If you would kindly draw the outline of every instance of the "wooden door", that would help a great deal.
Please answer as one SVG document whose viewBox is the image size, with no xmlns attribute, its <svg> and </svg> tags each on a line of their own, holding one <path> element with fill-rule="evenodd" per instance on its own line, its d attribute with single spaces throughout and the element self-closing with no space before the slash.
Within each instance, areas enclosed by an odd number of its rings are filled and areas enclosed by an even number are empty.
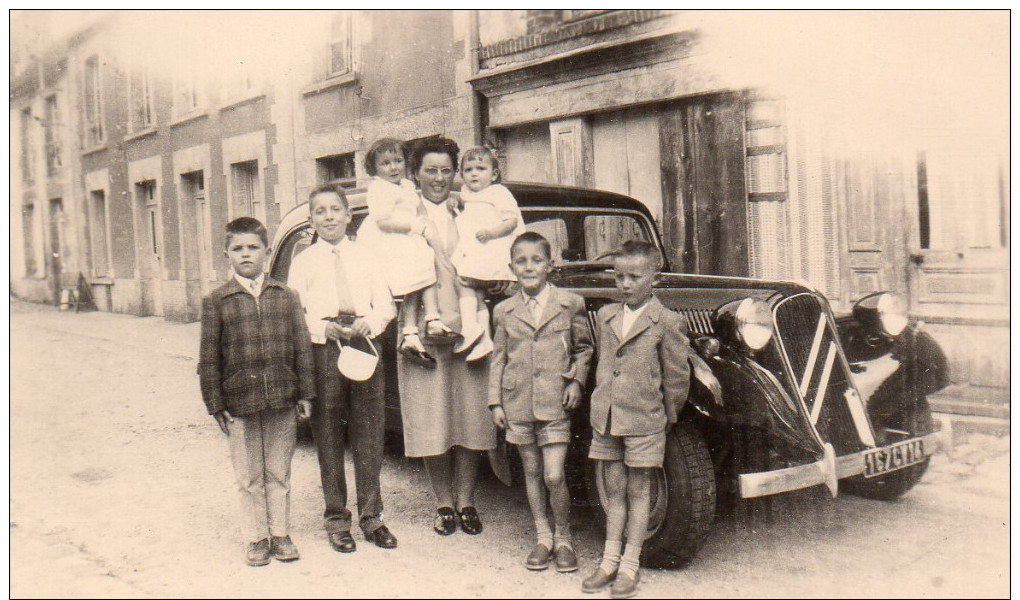
<svg viewBox="0 0 1020 600">
<path fill-rule="evenodd" d="M 846 264 L 844 274 L 844 292 L 838 299 L 843 308 L 849 308 L 862 297 L 875 291 L 890 290 L 907 296 L 907 263 L 905 239 L 908 229 L 904 220 L 904 206 L 913 192 L 902 166 L 893 161 L 877 159 L 872 152 L 849 152 L 844 165 L 845 184 L 842 191 L 845 199 L 845 212 L 844 227 L 846 238 Z"/>
<path fill-rule="evenodd" d="M 704 274 L 745 276 L 749 274 L 745 171 L 745 102 L 739 94 L 724 94 L 696 98 L 665 107 L 660 117 L 660 154 L 662 178 L 663 232 L 672 268 L 679 271 Z"/>
<path fill-rule="evenodd" d="M 162 282 L 164 278 L 163 271 L 163 254 L 162 220 L 155 181 L 146 181 L 135 184 L 138 212 L 139 250 L 138 261 L 143 290 L 143 302 L 147 315 L 164 316 Z"/>
<path fill-rule="evenodd" d="M 194 196 L 194 205 L 196 229 L 195 233 L 199 241 L 198 245 L 198 255 L 200 288 L 202 296 L 206 296 L 212 289 L 215 277 L 212 265 L 212 255 L 209 207 L 204 190 Z"/>
</svg>

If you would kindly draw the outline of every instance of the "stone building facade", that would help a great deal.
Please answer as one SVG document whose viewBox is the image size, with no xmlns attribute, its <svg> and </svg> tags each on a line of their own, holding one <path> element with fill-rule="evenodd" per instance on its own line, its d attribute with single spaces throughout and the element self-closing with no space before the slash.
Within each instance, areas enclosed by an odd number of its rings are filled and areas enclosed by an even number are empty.
<svg viewBox="0 0 1020 600">
<path fill-rule="evenodd" d="M 273 51 L 253 57 L 190 49 L 187 60 L 147 61 L 147 39 L 125 15 L 102 13 L 50 43 L 19 45 L 44 16 L 20 14 L 14 18 L 11 93 L 11 290 L 18 296 L 50 302 L 81 272 L 101 309 L 187 320 L 198 319 L 201 296 L 228 276 L 220 232 L 230 217 L 256 215 L 273 231 L 280 218 L 324 181 L 355 188 L 367 182 L 363 157 L 372 141 L 386 135 L 411 141 L 435 135 L 451 137 L 464 147 L 485 141 L 496 149 L 506 179 L 589 186 L 629 194 L 648 205 L 662 229 L 673 268 L 689 272 L 806 280 L 844 311 L 870 290 L 891 289 L 908 297 L 912 314 L 942 342 L 958 382 L 1007 386 L 1009 172 L 1001 154 L 968 152 L 937 140 L 906 153 L 878 153 L 819 132 L 796 101 L 720 77 L 703 38 L 710 33 L 684 10 L 519 10 L 494 11 L 322 11 L 298 23 L 269 28 Z M 623 240 L 628 232 L 607 231 L 604 235 Z"/>
</svg>

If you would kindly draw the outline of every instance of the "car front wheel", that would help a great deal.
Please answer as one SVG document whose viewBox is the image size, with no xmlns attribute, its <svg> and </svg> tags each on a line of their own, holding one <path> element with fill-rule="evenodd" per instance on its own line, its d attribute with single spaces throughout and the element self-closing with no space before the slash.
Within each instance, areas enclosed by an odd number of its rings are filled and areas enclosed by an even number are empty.
<svg viewBox="0 0 1020 600">
<path fill-rule="evenodd" d="M 715 475 L 709 451 L 700 430 L 694 422 L 681 421 L 667 434 L 663 469 L 656 470 L 652 483 L 648 534 L 643 546 L 641 561 L 643 565 L 659 568 L 677 568 L 685 565 L 695 556 L 707 537 L 714 515 L 716 495 Z M 595 460 L 596 465 L 594 470 L 595 484 L 601 504 L 605 507 L 604 463 Z"/>
</svg>

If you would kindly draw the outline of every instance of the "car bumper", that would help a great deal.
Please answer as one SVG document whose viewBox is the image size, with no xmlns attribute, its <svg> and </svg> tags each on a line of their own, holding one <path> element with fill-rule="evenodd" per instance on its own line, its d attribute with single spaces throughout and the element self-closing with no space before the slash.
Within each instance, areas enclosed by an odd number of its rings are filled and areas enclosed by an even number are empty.
<svg viewBox="0 0 1020 600">
<path fill-rule="evenodd" d="M 837 495 L 837 480 L 862 474 L 865 470 L 865 455 L 868 451 L 859 452 L 836 457 L 831 446 L 827 445 L 825 456 L 817 462 L 765 472 L 742 474 L 738 477 L 741 498 L 750 498 L 759 497 L 797 490 L 824 484 L 828 487 L 833 496 Z M 930 456 L 942 446 L 942 432 L 934 432 L 918 438 L 924 442 L 925 456 Z"/>
</svg>

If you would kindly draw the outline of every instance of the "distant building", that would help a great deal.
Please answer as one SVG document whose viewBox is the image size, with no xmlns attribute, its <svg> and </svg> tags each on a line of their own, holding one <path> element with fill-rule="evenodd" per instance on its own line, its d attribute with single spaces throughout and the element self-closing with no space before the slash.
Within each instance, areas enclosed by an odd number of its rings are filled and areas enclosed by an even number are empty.
<svg viewBox="0 0 1020 600">
<path fill-rule="evenodd" d="M 15 295 L 54 302 L 61 288 L 83 273 L 101 309 L 193 321 L 199 317 L 201 296 L 228 276 L 220 232 L 229 218 L 253 214 L 271 228 L 315 186 L 328 180 L 352 188 L 366 183 L 363 156 L 371 142 L 385 135 L 412 140 L 443 134 L 466 146 L 485 141 L 496 148 L 506 179 L 566 183 L 623 192 L 646 203 L 660 224 L 674 269 L 691 272 L 807 280 L 844 311 L 870 290 L 891 289 L 908 297 L 912 316 L 925 322 L 950 356 L 954 380 L 984 385 L 1008 386 L 1008 318 L 1009 174 L 1002 155 L 964 152 L 946 140 L 898 153 L 874 152 L 811 125 L 810 104 L 719 77 L 704 39 L 710 27 L 680 10 L 538 10 L 492 11 L 329 11 L 314 13 L 297 27 L 279 26 L 295 52 L 257 58 L 192 47 L 170 70 L 144 52 L 150 40 L 122 14 L 97 13 L 91 25 L 43 46 L 33 46 L 32 28 L 47 30 L 46 13 L 18 13 L 13 26 L 11 101 L 11 286 Z M 188 28 L 187 13 L 166 27 Z M 627 231 L 604 231 L 610 240 L 627 238 Z"/>
</svg>

